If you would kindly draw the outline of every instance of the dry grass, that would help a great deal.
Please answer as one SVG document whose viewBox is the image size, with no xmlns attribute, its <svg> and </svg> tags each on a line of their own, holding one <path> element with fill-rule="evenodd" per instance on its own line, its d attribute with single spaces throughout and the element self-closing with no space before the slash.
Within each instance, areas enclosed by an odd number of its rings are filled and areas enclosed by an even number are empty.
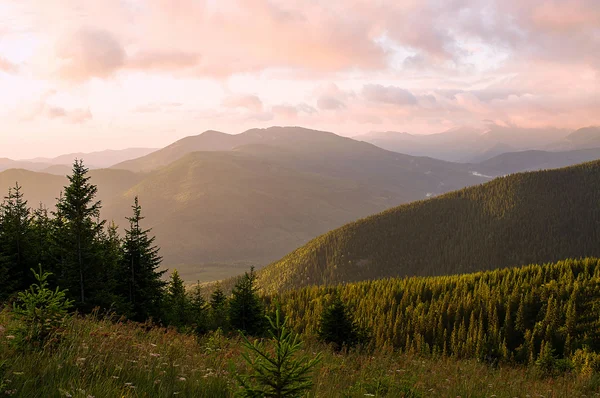
<svg viewBox="0 0 600 398">
<path fill-rule="evenodd" d="M 234 376 L 235 372 L 246 372 L 245 364 L 241 359 L 241 345 L 238 338 L 227 338 L 217 333 L 206 336 L 199 341 L 193 336 L 180 334 L 174 331 L 89 316 L 70 319 L 66 327 L 61 341 L 43 350 L 20 353 L 11 348 L 9 331 L 12 321 L 8 312 L 4 311 L 0 315 L 0 339 L 0 395 L 32 398 L 37 397 L 173 397 L 231 397 L 237 388 Z M 336 354 L 316 343 L 309 342 L 305 348 L 308 353 L 324 352 L 323 360 L 314 375 L 314 387 L 311 397 L 506 397 L 587 397 L 600 396 L 600 378 L 593 376 L 585 378 L 570 374 L 550 379 L 540 377 L 535 369 L 507 367 L 494 369 L 475 361 L 459 361 L 448 358 L 418 358 L 396 353 L 356 353 Z"/>
</svg>

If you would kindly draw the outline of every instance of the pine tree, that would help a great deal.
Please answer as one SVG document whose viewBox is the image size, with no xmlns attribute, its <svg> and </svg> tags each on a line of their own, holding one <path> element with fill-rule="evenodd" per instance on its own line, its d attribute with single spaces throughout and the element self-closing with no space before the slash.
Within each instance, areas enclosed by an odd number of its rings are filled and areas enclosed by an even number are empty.
<svg viewBox="0 0 600 398">
<path fill-rule="evenodd" d="M 247 272 L 239 278 L 232 291 L 232 295 L 229 304 L 229 321 L 232 328 L 253 336 L 257 336 L 263 333 L 265 324 L 264 309 L 261 301 L 257 293 L 256 282 L 256 276 L 254 272 L 254 267 L 252 267 L 249 273 Z"/>
<path fill-rule="evenodd" d="M 287 318 L 283 320 L 278 307 L 274 319 L 266 317 L 270 327 L 268 331 L 274 352 L 269 351 L 259 339 L 252 343 L 244 336 L 246 353 L 242 354 L 244 359 L 250 366 L 252 373 L 246 375 L 236 376 L 242 389 L 240 396 L 254 398 L 270 397 L 274 398 L 301 397 L 312 388 L 311 372 L 321 359 L 320 353 L 311 359 L 305 355 L 297 357 L 298 352 L 301 348 L 302 343 L 298 335 L 292 332 L 287 325 Z M 252 358 L 249 354 L 254 354 Z"/>
<path fill-rule="evenodd" d="M 98 221 L 102 202 L 96 201 L 97 187 L 90 183 L 90 178 L 82 160 L 75 160 L 72 171 L 72 175 L 68 176 L 70 184 L 64 188 L 64 195 L 58 200 L 56 216 L 60 223 L 60 246 L 63 260 L 62 266 L 63 285 L 73 294 L 77 294 L 78 307 L 90 309 L 96 304 L 94 295 L 95 291 L 103 289 L 103 282 L 100 276 L 100 264 L 99 259 L 103 255 L 99 251 L 97 238 L 103 227 L 105 221 Z"/>
<path fill-rule="evenodd" d="M 101 268 L 100 275 L 104 281 L 104 288 L 96 294 L 96 301 L 101 307 L 116 310 L 121 313 L 126 313 L 127 309 L 125 304 L 126 298 L 121 295 L 118 287 L 120 283 L 120 266 L 122 262 L 122 251 L 121 240 L 118 234 L 118 226 L 112 221 L 105 230 L 100 231 L 98 236 L 99 248 L 102 253 L 100 260 Z"/>
<path fill-rule="evenodd" d="M 164 319 L 169 324 L 180 328 L 186 325 L 190 322 L 190 303 L 186 294 L 184 283 L 176 269 L 171 274 L 171 278 L 167 288 L 167 291 L 165 301 L 165 312 Z"/>
<path fill-rule="evenodd" d="M 202 293 L 202 291 L 199 280 L 192 290 L 190 294 L 189 300 L 190 312 L 190 318 L 196 334 L 200 335 L 206 333 L 208 330 L 208 306 L 207 302 Z"/>
<path fill-rule="evenodd" d="M 17 291 L 25 289 L 34 281 L 28 270 L 34 266 L 30 255 L 31 243 L 31 212 L 21 191 L 21 188 L 17 182 L 15 187 L 11 189 L 0 207 L 0 213 L 2 229 L 0 235 L 0 252 L 2 255 L 4 265 L 8 264 L 6 272 L 10 275 L 11 287 L 7 286 L 9 291 Z"/>
<path fill-rule="evenodd" d="M 52 255 L 52 242 L 51 238 L 52 234 L 52 221 L 49 216 L 48 209 L 40 203 L 39 207 L 32 212 L 31 225 L 31 256 L 35 264 L 44 264 L 46 269 L 55 269 L 55 260 Z"/>
<path fill-rule="evenodd" d="M 321 316 L 318 333 L 320 340 L 327 343 L 331 343 L 334 349 L 338 351 L 345 347 L 351 348 L 359 342 L 359 329 L 345 305 L 342 301 L 338 294 L 335 294 L 332 303 L 326 308 Z"/>
<path fill-rule="evenodd" d="M 223 291 L 221 284 L 217 283 L 214 290 L 211 295 L 209 305 L 210 309 L 209 320 L 209 325 L 210 329 L 215 330 L 220 329 L 224 330 L 228 330 L 229 328 L 227 317 L 227 298 Z"/>
<path fill-rule="evenodd" d="M 159 254 L 159 248 L 154 245 L 155 237 L 149 237 L 150 229 L 142 229 L 140 222 L 144 219 L 141 214 L 141 207 L 137 196 L 132 207 L 133 215 L 127 218 L 130 227 L 126 231 L 123 247 L 122 265 L 121 270 L 123 283 L 120 289 L 122 295 L 126 297 L 131 308 L 132 318 L 141 322 L 151 317 L 158 318 L 160 314 L 161 301 L 166 283 L 160 278 L 167 270 L 159 271 L 162 258 Z"/>
</svg>

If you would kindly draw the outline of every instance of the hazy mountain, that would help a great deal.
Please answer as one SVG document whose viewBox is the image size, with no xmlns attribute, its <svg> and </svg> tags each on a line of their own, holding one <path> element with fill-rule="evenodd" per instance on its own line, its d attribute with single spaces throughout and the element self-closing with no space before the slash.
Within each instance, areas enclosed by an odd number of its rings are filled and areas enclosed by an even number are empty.
<svg viewBox="0 0 600 398">
<path fill-rule="evenodd" d="M 28 161 L 19 161 L 6 158 L 0 158 L 0 171 L 10 169 L 12 168 L 17 169 L 25 169 L 35 171 L 40 171 L 50 166 L 50 164 L 46 163 L 39 163 Z"/>
<path fill-rule="evenodd" d="M 486 181 L 485 177 L 474 175 L 467 166 L 432 159 L 409 156 L 387 151 L 367 143 L 359 142 L 330 133 L 298 128 L 278 128 L 254 129 L 236 136 L 210 132 L 184 139 L 154 153 L 109 169 L 92 170 L 92 181 L 98 184 L 104 205 L 103 217 L 116 220 L 122 225 L 135 195 L 139 195 L 149 227 L 154 228 L 167 265 L 180 264 L 178 268 L 185 273 L 195 264 L 251 262 L 262 265 L 274 260 L 318 235 L 345 223 L 399 204 Z M 151 172 L 149 165 L 159 165 L 175 158 L 179 159 Z M 119 169 L 125 164 L 146 172 L 140 173 Z M 64 182 L 60 179 L 51 198 L 57 197 Z M 191 148 L 202 148 L 208 151 L 187 153 Z M 233 148 L 226 151 L 215 151 L 224 148 Z"/>
<path fill-rule="evenodd" d="M 546 149 L 550 144 L 560 141 L 565 140 L 569 133 L 569 130 L 551 128 L 539 129 L 530 129 L 489 125 L 484 128 L 476 127 L 463 127 L 451 129 L 442 133 L 426 135 L 412 135 L 407 133 L 387 132 L 375 132 L 354 137 L 356 139 L 372 143 L 382 148 L 397 152 L 418 156 L 429 156 L 434 158 L 457 162 L 479 162 L 506 152 L 533 149 Z"/>
<path fill-rule="evenodd" d="M 500 176 L 523 171 L 530 171 L 559 168 L 595 160 L 600 159 L 600 148 L 591 148 L 571 151 L 555 152 L 533 150 L 517 152 L 505 153 L 480 163 L 473 167 L 478 170 L 481 174 L 493 176 Z"/>
<path fill-rule="evenodd" d="M 252 263 L 259 266 L 273 261 L 318 235 L 349 222 L 395 206 L 490 180 L 489 175 L 506 174 L 512 162 L 517 163 L 520 169 L 550 164 L 532 156 L 524 156 L 529 162 L 499 161 L 480 164 L 460 164 L 391 152 L 370 144 L 324 132 L 293 127 L 274 127 L 266 129 L 253 129 L 238 135 L 229 135 L 212 131 L 178 141 L 161 150 L 107 169 L 91 170 L 92 182 L 98 185 L 100 198 L 104 205 L 102 216 L 109 220 L 113 219 L 123 227 L 135 195 L 139 195 L 146 219 L 146 226 L 154 228 L 167 267 L 176 265 L 189 281 L 201 276 L 195 271 L 209 264 L 227 264 Z M 32 205 L 42 201 L 51 207 L 66 182 L 67 169 L 61 165 L 47 167 L 46 171 L 57 175 L 11 170 L 0 173 L 0 187 L 4 192 L 18 180 Z M 238 273 L 239 269 L 233 268 L 222 275 Z M 570 157 L 566 161 L 578 161 L 580 157 Z M 200 148 L 203 152 L 188 152 Z M 129 170 L 144 170 L 140 174 Z"/>
<path fill-rule="evenodd" d="M 185 137 L 164 148 L 160 149 L 142 157 L 126 161 L 112 166 L 116 168 L 140 172 L 146 172 L 154 170 L 167 165 L 181 158 L 190 153 L 200 151 L 225 151 L 233 149 L 236 146 L 245 144 L 244 138 L 239 135 L 231 135 L 216 131 L 210 130 L 196 136 Z"/>
<path fill-rule="evenodd" d="M 49 165 L 65 165 L 70 166 L 75 159 L 83 159 L 88 167 L 93 168 L 106 168 L 130 159 L 134 159 L 156 151 L 156 148 L 129 148 L 121 150 L 108 150 L 86 153 L 72 153 L 63 155 L 53 158 L 37 158 L 28 160 L 29 162 L 42 163 Z"/>
<path fill-rule="evenodd" d="M 600 126 L 591 126 L 589 127 L 581 128 L 568 135 L 565 139 L 558 141 L 548 146 L 548 150 L 568 150 L 581 149 L 596 148 L 600 147 Z"/>
<path fill-rule="evenodd" d="M 36 208 L 40 202 L 49 208 L 53 208 L 64 186 L 69 183 L 65 175 L 58 175 L 21 169 L 11 169 L 0 172 L 0 196 L 3 197 L 8 193 L 9 188 L 14 187 L 17 182 L 22 186 L 22 190 L 31 207 Z M 104 202 L 112 200 L 117 196 L 120 196 L 142 179 L 142 176 L 125 170 L 112 170 L 103 169 L 99 170 L 91 170 L 90 175 L 94 184 L 98 185 L 98 199 Z M 112 218 L 112 214 L 103 214 L 104 217 Z"/>
<path fill-rule="evenodd" d="M 418 275 L 438 275 L 469 272 L 537 262 L 541 263 L 570 257 L 599 256 L 600 216 L 600 161 L 562 169 L 516 174 L 494 180 L 484 185 L 468 188 L 432 199 L 404 205 L 341 227 L 317 238 L 262 270 L 259 275 L 260 285 L 271 291 L 313 284 L 335 283 L 393 276 Z"/>
<path fill-rule="evenodd" d="M 167 264 L 194 264 L 251 262 L 257 264 L 265 264 L 324 231 L 386 206 L 386 201 L 373 195 L 366 189 L 353 181 L 333 178 L 295 170 L 241 153 L 223 152 L 195 152 L 149 175 L 117 199 L 107 204 L 106 212 L 120 219 L 127 215 L 134 196 L 138 195 L 143 206 L 147 224 L 153 227 Z M 177 266 L 184 274 L 189 268 Z"/>
</svg>

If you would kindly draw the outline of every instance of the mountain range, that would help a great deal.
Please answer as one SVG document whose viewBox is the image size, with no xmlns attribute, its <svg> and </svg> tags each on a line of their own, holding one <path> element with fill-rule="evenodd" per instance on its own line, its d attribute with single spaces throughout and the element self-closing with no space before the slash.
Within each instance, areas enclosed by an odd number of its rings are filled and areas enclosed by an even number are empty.
<svg viewBox="0 0 600 398">
<path fill-rule="evenodd" d="M 134 197 L 139 195 L 147 227 L 152 227 L 167 267 L 177 267 L 186 280 L 211 279 L 217 271 L 219 278 L 237 274 L 240 266 L 268 264 L 323 233 L 357 219 L 406 203 L 436 196 L 468 186 L 484 183 L 495 177 L 519 171 L 558 167 L 600 158 L 600 150 L 580 150 L 567 152 L 529 151 L 504 154 L 480 163 L 463 164 L 391 152 L 370 144 L 326 132 L 294 127 L 273 127 L 265 129 L 254 129 L 235 135 L 211 131 L 179 140 L 168 146 L 116 164 L 109 169 L 91 169 L 92 182 L 98 185 L 99 198 L 103 204 L 102 216 L 124 226 Z M 5 192 L 18 181 L 31 205 L 36 208 L 40 202 L 52 207 L 66 181 L 68 166 L 54 165 L 40 171 L 13 169 L 0 172 L 0 189 Z M 88 164 L 86 154 L 76 154 Z M 214 271 L 211 277 L 206 272 L 209 268 Z"/>
<path fill-rule="evenodd" d="M 600 147 L 600 127 L 587 127 L 572 131 L 564 129 L 550 128 L 524 128 L 508 127 L 491 124 L 484 127 L 471 127 L 467 126 L 451 129 L 442 133 L 426 135 L 415 135 L 404 132 L 387 131 L 383 132 L 374 132 L 354 137 L 355 139 L 372 143 L 382 148 L 397 152 L 418 156 L 428 156 L 449 161 L 457 162 L 478 163 L 504 153 L 528 150 L 559 151 L 567 151 Z"/>
<path fill-rule="evenodd" d="M 85 159 L 87 167 L 94 169 L 103 168 L 107 168 L 115 164 L 146 155 L 156 150 L 155 148 L 129 148 L 121 150 L 108 150 L 86 153 L 73 153 L 61 155 L 53 158 L 44 158 L 40 157 L 31 159 L 19 160 L 15 160 L 7 158 L 0 158 L 0 171 L 13 168 L 19 168 L 34 171 L 41 171 L 52 174 L 65 175 L 65 171 L 69 171 L 74 159 Z"/>
</svg>

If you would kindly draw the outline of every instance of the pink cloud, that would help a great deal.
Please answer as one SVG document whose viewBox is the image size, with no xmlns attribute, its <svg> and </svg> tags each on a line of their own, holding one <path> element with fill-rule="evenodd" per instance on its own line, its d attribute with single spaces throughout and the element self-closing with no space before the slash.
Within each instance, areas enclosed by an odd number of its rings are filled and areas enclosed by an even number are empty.
<svg viewBox="0 0 600 398">
<path fill-rule="evenodd" d="M 416 97 L 409 91 L 398 87 L 390 86 L 386 86 L 375 84 L 368 84 L 363 87 L 362 94 L 368 101 L 404 106 L 411 105 L 415 105 L 417 101 Z"/>
<path fill-rule="evenodd" d="M 77 31 L 73 34 L 65 37 L 57 43 L 55 53 L 57 60 L 58 68 L 57 72 L 60 77 L 66 80 L 81 81 L 94 77 L 104 78 L 109 76 L 125 65 L 126 54 L 120 43 L 110 32 L 101 29 L 83 28 Z"/>
<path fill-rule="evenodd" d="M 16 73 L 18 70 L 18 66 L 15 64 L 4 58 L 0 56 L 0 71 L 7 73 L 12 74 Z"/>
<path fill-rule="evenodd" d="M 223 106 L 229 108 L 242 108 L 247 109 L 254 112 L 258 112 L 262 111 L 263 105 L 262 101 L 258 96 L 254 95 L 233 95 L 224 99 L 222 103 Z"/>
</svg>

